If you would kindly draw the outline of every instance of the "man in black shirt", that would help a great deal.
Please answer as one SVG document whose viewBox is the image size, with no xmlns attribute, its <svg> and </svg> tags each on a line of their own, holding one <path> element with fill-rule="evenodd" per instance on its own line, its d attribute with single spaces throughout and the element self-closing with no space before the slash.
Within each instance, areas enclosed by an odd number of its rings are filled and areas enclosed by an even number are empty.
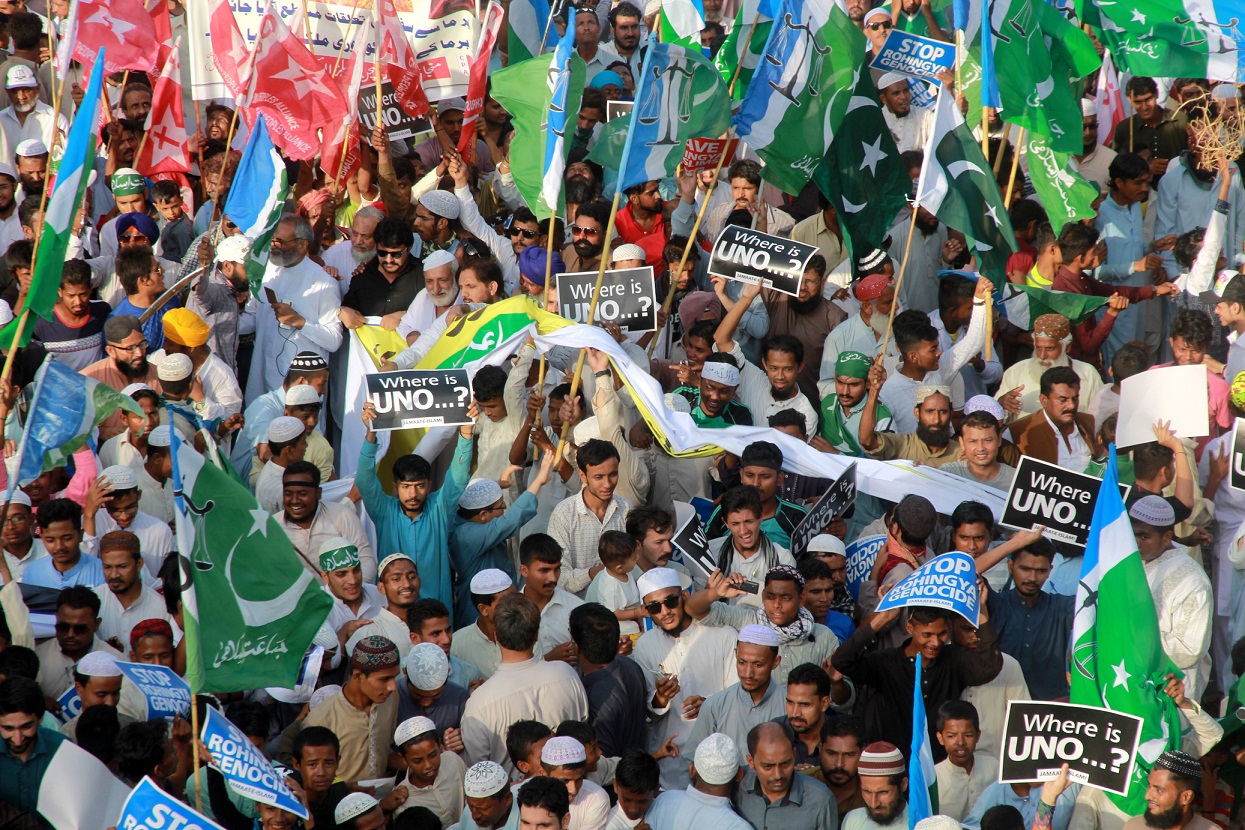
<svg viewBox="0 0 1245 830">
<path fill-rule="evenodd" d="M 344 326 L 352 329 L 362 326 L 366 317 L 381 317 L 384 329 L 394 330 L 424 284 L 421 263 L 410 254 L 414 238 L 411 228 L 400 220 L 388 216 L 378 224 L 374 233 L 376 256 L 351 280 L 350 287 L 343 299 L 339 317 Z"/>
</svg>

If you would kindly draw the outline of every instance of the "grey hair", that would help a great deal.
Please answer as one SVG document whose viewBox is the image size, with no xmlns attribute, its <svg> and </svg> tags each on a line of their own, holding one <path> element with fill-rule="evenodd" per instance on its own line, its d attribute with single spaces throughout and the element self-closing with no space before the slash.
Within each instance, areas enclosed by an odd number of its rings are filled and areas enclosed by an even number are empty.
<svg viewBox="0 0 1245 830">
<path fill-rule="evenodd" d="M 299 240 L 311 243 L 314 239 L 314 231 L 310 223 L 307 218 L 295 213 L 284 213 L 277 224 L 293 224 L 293 233 L 295 240 Z"/>
<path fill-rule="evenodd" d="M 355 218 L 374 219 L 379 222 L 385 218 L 385 213 L 376 207 L 370 205 L 358 209 L 355 214 Z"/>
</svg>

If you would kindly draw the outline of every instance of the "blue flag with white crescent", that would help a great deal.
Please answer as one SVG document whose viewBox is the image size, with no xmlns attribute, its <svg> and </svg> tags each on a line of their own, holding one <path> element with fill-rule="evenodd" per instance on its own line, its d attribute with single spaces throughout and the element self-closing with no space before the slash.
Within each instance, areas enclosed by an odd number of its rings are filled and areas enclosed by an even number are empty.
<svg viewBox="0 0 1245 830">
<path fill-rule="evenodd" d="M 912 742 L 909 759 L 909 792 L 908 815 L 909 830 L 913 830 L 918 822 L 935 814 L 938 808 L 936 774 L 927 724 L 926 710 L 922 690 L 922 676 L 923 666 L 922 655 L 918 652 L 916 659 L 913 704 Z"/>
<path fill-rule="evenodd" d="M 552 94 L 546 126 L 545 151 L 542 185 L 542 195 L 546 205 L 558 206 L 558 197 L 562 187 L 567 154 L 566 131 L 577 118 L 578 113 L 568 113 L 568 99 L 571 87 L 571 61 L 575 51 L 575 9 L 569 8 L 565 34 L 557 44 L 549 71 L 549 83 L 552 89 Z"/>
</svg>

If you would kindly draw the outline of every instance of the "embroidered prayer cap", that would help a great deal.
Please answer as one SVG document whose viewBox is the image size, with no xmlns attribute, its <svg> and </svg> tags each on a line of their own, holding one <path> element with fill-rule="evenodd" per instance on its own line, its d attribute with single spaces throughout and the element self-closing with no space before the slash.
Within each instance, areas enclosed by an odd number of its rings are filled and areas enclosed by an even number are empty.
<svg viewBox="0 0 1245 830">
<path fill-rule="evenodd" d="M 610 263 L 614 263 L 627 260 L 635 260 L 646 261 L 646 256 L 644 250 L 638 245 L 632 243 L 628 243 L 619 246 L 613 250 L 610 256 Z M 600 73 L 595 77 L 599 78 L 604 73 Z"/>
<path fill-rule="evenodd" d="M 985 394 L 974 396 L 968 399 L 965 404 L 963 411 L 965 416 L 977 412 L 984 412 L 993 416 L 1001 422 L 1005 419 L 1005 413 L 1002 406 L 997 400 Z"/>
<path fill-rule="evenodd" d="M 149 447 L 167 447 L 171 446 L 171 428 L 166 424 L 158 426 L 150 432 L 147 439 Z"/>
<path fill-rule="evenodd" d="M 1135 502 L 1129 509 L 1130 518 L 1156 528 L 1165 529 L 1174 526 L 1176 522 L 1174 508 L 1165 498 L 1155 495 L 1147 495 Z"/>
<path fill-rule="evenodd" d="M 500 569 L 491 568 L 482 570 L 475 574 L 469 582 L 470 593 L 482 595 L 493 595 L 506 590 L 514 584 L 512 578 Z"/>
<path fill-rule="evenodd" d="M 940 394 L 946 397 L 950 400 L 951 396 L 951 391 L 949 387 L 944 385 L 930 384 L 924 384 L 916 388 L 914 395 L 917 406 L 920 406 L 929 397 L 936 394 Z"/>
<path fill-rule="evenodd" d="M 1198 759 L 1188 753 L 1178 750 L 1170 750 L 1162 753 L 1154 763 L 1154 767 L 1166 769 L 1180 776 L 1200 781 L 1203 775 L 1203 769 Z"/>
<path fill-rule="evenodd" d="M 836 536 L 823 533 L 811 538 L 805 550 L 810 553 L 814 552 L 836 554 L 846 556 L 846 548 L 844 542 Z"/>
<path fill-rule="evenodd" d="M 907 76 L 896 72 L 890 72 L 883 75 L 878 81 L 877 88 L 883 90 L 893 85 L 901 83 L 907 83 Z"/>
<path fill-rule="evenodd" d="M 499 795 L 509 787 L 509 778 L 504 768 L 495 762 L 491 761 L 481 761 L 471 766 L 464 775 L 464 793 L 467 798 L 490 798 Z"/>
<path fill-rule="evenodd" d="M 174 637 L 171 625 L 167 620 L 154 618 L 141 621 L 132 628 L 130 634 L 130 645 L 132 650 L 140 640 L 148 636 L 163 636 L 172 641 Z"/>
<path fill-rule="evenodd" d="M 336 825 L 342 826 L 380 807 L 378 801 L 369 794 L 361 792 L 353 792 L 346 795 L 335 807 L 333 818 Z"/>
<path fill-rule="evenodd" d="M 883 266 L 889 258 L 888 253 L 883 249 L 877 247 L 858 256 L 856 262 L 856 267 L 859 272 L 865 272 Z M 890 280 L 884 275 L 879 274 L 871 276 L 880 276 Z M 903 76 L 899 76 L 900 80 L 903 80 Z M 879 85 L 879 89 L 884 88 Z M 889 73 L 893 75 L 897 73 Z"/>
<path fill-rule="evenodd" d="M 601 433 L 597 416 L 593 415 L 582 420 L 573 427 L 572 432 L 572 440 L 575 445 L 581 447 L 591 440 L 602 440 L 603 437 Z"/>
<path fill-rule="evenodd" d="M 39 83 L 32 69 L 24 64 L 14 64 L 9 67 L 6 74 L 5 83 L 6 89 L 30 88 L 38 87 Z"/>
<path fill-rule="evenodd" d="M 461 212 L 461 206 L 456 196 L 448 191 L 440 190 L 431 190 L 420 197 L 419 203 L 436 216 L 452 220 L 458 219 Z"/>
<path fill-rule="evenodd" d="M 835 362 L 834 375 L 849 377 L 863 380 L 867 379 L 869 371 L 873 364 L 869 356 L 861 352 L 848 350 L 840 353 Z"/>
<path fill-rule="evenodd" d="M 306 426 L 303 421 L 295 417 L 282 415 L 275 418 L 270 422 L 268 430 L 268 442 L 273 443 L 283 443 L 294 440 L 299 436 L 305 434 Z"/>
<path fill-rule="evenodd" d="M 409 554 L 402 552 L 395 552 L 383 558 L 379 564 L 378 569 L 378 577 L 383 578 L 386 570 L 389 566 L 398 561 L 403 560 L 410 562 L 414 567 L 416 563 Z"/>
<path fill-rule="evenodd" d="M 770 568 L 766 574 L 765 581 L 767 583 L 774 580 L 795 582 L 801 590 L 805 587 L 806 582 L 804 577 L 796 567 L 784 564 L 779 564 Z"/>
<path fill-rule="evenodd" d="M 480 478 L 471 481 L 464 490 L 459 500 L 459 507 L 468 510 L 480 510 L 494 504 L 504 496 L 500 486 L 494 479 Z"/>
<path fill-rule="evenodd" d="M 113 465 L 106 468 L 99 474 L 99 478 L 106 480 L 110 489 L 116 491 L 134 489 L 138 487 L 138 477 L 135 468 L 125 465 Z"/>
<path fill-rule="evenodd" d="M 100 651 L 92 651 L 79 660 L 75 667 L 76 673 L 90 677 L 118 677 L 122 675 L 115 658 L 110 654 Z"/>
<path fill-rule="evenodd" d="M 694 754 L 694 763 L 697 776 L 704 782 L 711 785 L 723 785 L 735 780 L 739 767 L 739 749 L 730 737 L 722 733 L 712 733 L 699 743 Z"/>
<path fill-rule="evenodd" d="M 326 701 L 335 694 L 341 691 L 341 685 L 331 684 L 315 689 L 309 701 L 309 711 L 315 708 Z"/>
<path fill-rule="evenodd" d="M 310 351 L 302 351 L 297 354 L 290 364 L 289 369 L 304 372 L 327 371 L 329 367 L 327 361 L 317 353 Z"/>
<path fill-rule="evenodd" d="M 586 751 L 584 745 L 575 738 L 567 736 L 556 736 L 549 739 L 542 748 L 541 757 L 542 763 L 552 767 L 572 765 L 586 762 Z"/>
<path fill-rule="evenodd" d="M 736 366 L 718 361 L 707 361 L 703 364 L 701 373 L 702 379 L 713 381 L 725 386 L 738 387 L 740 380 L 740 372 Z"/>
<path fill-rule="evenodd" d="M 940 814 L 927 817 L 917 822 L 915 826 L 914 830 L 961 830 L 962 826 L 961 823 L 952 817 Z"/>
<path fill-rule="evenodd" d="M 778 648 L 781 644 L 778 634 L 770 627 L 757 624 L 750 624 L 740 630 L 738 636 L 738 642 Z"/>
<path fill-rule="evenodd" d="M 663 402 L 666 409 L 675 412 L 681 412 L 687 414 L 691 414 L 691 405 L 683 396 L 672 393 L 665 393 L 663 396 Z"/>
<path fill-rule="evenodd" d="M 446 684 L 450 673 L 449 659 L 442 648 L 432 643 L 425 642 L 413 646 L 405 661 L 405 673 L 412 684 L 421 691 L 430 692 L 440 689 Z"/>
<path fill-rule="evenodd" d="M 1051 313 L 1039 316 L 1034 322 L 1033 337 L 1043 337 L 1058 340 L 1062 340 L 1070 335 L 1071 331 L 1068 318 L 1060 314 Z"/>
<path fill-rule="evenodd" d="M 355 645 L 351 657 L 351 667 L 366 672 L 371 672 L 400 667 L 400 656 L 396 645 L 390 639 L 377 635 L 361 638 Z"/>
<path fill-rule="evenodd" d="M 124 196 L 146 194 L 146 185 L 142 175 L 132 168 L 121 168 L 112 175 L 109 182 L 111 190 L 114 196 Z M 121 233 L 121 228 L 117 228 L 118 237 Z"/>
<path fill-rule="evenodd" d="M 103 535 L 98 541 L 98 551 L 100 555 L 107 551 L 125 551 L 133 554 L 141 552 L 141 544 L 139 538 L 133 532 L 122 530 L 114 530 Z"/>
<path fill-rule="evenodd" d="M 878 741 L 867 746 L 861 754 L 858 763 L 858 775 L 877 777 L 907 774 L 907 770 L 903 755 L 895 745 L 884 741 Z"/>
<path fill-rule="evenodd" d="M 888 287 L 893 285 L 894 279 L 884 274 L 872 274 L 856 282 L 854 289 L 855 297 L 862 302 L 869 302 L 877 299 L 883 295 Z M 886 256 L 880 250 L 876 252 Z"/>
<path fill-rule="evenodd" d="M 1091 98 L 1082 98 L 1080 102 L 1083 118 L 1091 118 L 1097 116 L 1097 108 L 1096 101 Z"/>
<path fill-rule="evenodd" d="M 301 384 L 286 390 L 285 405 L 288 407 L 317 405 L 322 403 L 320 396 L 315 387 L 309 384 Z"/>
<path fill-rule="evenodd" d="M 519 268 L 522 275 L 534 284 L 543 287 L 545 283 L 546 261 L 546 250 L 542 247 L 533 245 L 526 248 L 519 254 Z M 556 250 L 552 257 L 551 275 L 555 277 L 566 272 L 566 266 L 560 254 Z"/>
<path fill-rule="evenodd" d="M 642 599 L 655 592 L 667 590 L 671 588 L 681 588 L 681 583 L 678 572 L 671 568 L 657 567 L 644 572 L 636 581 L 639 594 Z"/>
<path fill-rule="evenodd" d="M 198 314 L 187 308 L 176 308 L 168 311 L 164 314 L 162 322 L 165 338 L 173 343 L 192 348 L 206 344 L 209 338 L 210 329 Z"/>
<path fill-rule="evenodd" d="M 936 511 L 927 498 L 913 494 L 909 494 L 903 498 L 896 507 L 894 515 L 901 528 L 911 537 L 917 539 L 926 539 L 934 529 L 937 517 Z"/>
<path fill-rule="evenodd" d="M 429 718 L 422 716 L 417 716 L 408 719 L 399 724 L 395 731 L 393 740 L 395 745 L 400 748 L 409 741 L 422 736 L 430 734 L 435 741 L 438 737 L 435 723 Z"/>
<path fill-rule="evenodd" d="M 224 238 L 216 245 L 216 261 L 221 263 L 228 262 L 245 264 L 250 257 L 251 245 L 248 239 L 241 233 L 236 235 Z"/>
<path fill-rule="evenodd" d="M 49 153 L 47 146 L 40 138 L 32 138 L 20 141 L 15 149 L 15 156 L 20 157 L 34 157 L 46 155 Z"/>
<path fill-rule="evenodd" d="M 328 573 L 352 567 L 360 564 L 358 547 L 347 539 L 336 535 L 321 542 L 318 548 L 318 557 L 319 565 L 322 571 Z"/>
<path fill-rule="evenodd" d="M 177 353 L 167 354 L 157 367 L 157 378 L 163 382 L 178 382 L 186 380 L 193 372 L 193 364 L 188 355 Z"/>
</svg>

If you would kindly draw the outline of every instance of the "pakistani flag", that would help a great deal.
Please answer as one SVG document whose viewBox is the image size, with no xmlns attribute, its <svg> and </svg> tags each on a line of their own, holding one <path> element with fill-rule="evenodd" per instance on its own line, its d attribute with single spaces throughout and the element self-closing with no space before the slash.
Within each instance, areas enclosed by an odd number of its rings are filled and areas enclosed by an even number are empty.
<svg viewBox="0 0 1245 830">
<path fill-rule="evenodd" d="M 673 175 L 681 161 L 687 140 L 699 136 L 718 136 L 726 133 L 730 125 L 730 103 L 725 83 L 714 66 L 697 51 L 679 45 L 653 42 L 649 44 L 642 73 L 644 81 L 637 93 L 633 117 L 616 119 L 606 124 L 589 157 L 607 169 L 619 170 L 618 190 L 623 191 L 635 185 Z M 626 169 L 622 169 L 624 152 L 629 138 L 634 144 L 626 162 Z"/>
<path fill-rule="evenodd" d="M 187 681 L 195 693 L 271 687 L 294 688 L 306 653 L 334 602 L 303 563 L 280 525 L 237 480 L 174 435 L 172 476 L 176 510 L 175 517 L 179 550 L 186 559 L 183 592 L 187 653 Z"/>
<path fill-rule="evenodd" d="M 998 304 L 1003 313 L 1012 324 L 1026 331 L 1032 331 L 1033 321 L 1046 314 L 1055 313 L 1066 317 L 1073 326 L 1079 324 L 1108 302 L 1109 298 L 1098 296 L 1051 290 L 1008 282 L 1003 286 Z"/>
<path fill-rule="evenodd" d="M 1082 152 L 1080 93 L 1071 83 L 1096 71 L 1101 63 L 1091 38 L 1044 0 L 988 0 L 992 32 L 985 38 L 982 65 L 988 79 L 993 74 L 997 80 L 998 98 L 1004 120 L 1049 139 L 1055 149 L 1070 153 Z M 993 47 L 993 66 L 987 66 L 986 53 Z"/>
<path fill-rule="evenodd" d="M 21 316 L 0 329 L 0 348 L 12 348 L 21 317 L 30 312 L 44 319 L 51 319 L 58 292 L 67 249 L 95 160 L 96 139 L 95 130 L 104 72 L 100 69 L 92 72 L 86 91 L 68 135 L 45 212 L 43 228 L 34 257 L 34 271 Z M 35 326 L 34 321 L 27 319 L 18 347 L 29 345 Z M 95 67 L 104 67 L 102 50 Z"/>
<path fill-rule="evenodd" d="M 1084 23 L 1096 29 L 1094 34 L 1110 51 L 1121 68 L 1136 76 L 1189 77 L 1245 83 L 1245 27 L 1240 0 L 1150 0 L 1126 3 L 1109 0 L 1074 0 L 1075 15 Z"/>
<path fill-rule="evenodd" d="M 916 201 L 950 227 L 963 233 L 972 245 L 981 272 L 999 286 L 1006 280 L 1006 258 L 1018 248 L 1002 195 L 978 144 L 967 127 L 952 96 L 940 93 L 936 102 L 934 127 L 924 151 L 924 164 L 921 171 Z"/>
<path fill-rule="evenodd" d="M 139 415 L 143 412 L 134 400 L 107 385 L 86 377 L 54 359 L 47 359 L 36 375 L 33 396 L 19 452 L 19 471 L 16 477 L 10 477 L 8 495 L 11 496 L 16 485 L 29 483 L 45 471 L 64 466 L 71 455 L 84 447 L 93 429 L 119 409 Z"/>
<path fill-rule="evenodd" d="M 566 32 L 553 52 L 511 65 L 492 75 L 491 95 L 512 115 L 515 133 L 511 143 L 511 170 L 520 194 L 539 219 L 545 219 L 562 208 L 562 179 L 569 147 L 567 130 L 574 131 L 587 68 L 574 49 L 574 13 L 572 9 Z"/>
<path fill-rule="evenodd" d="M 863 33 L 850 21 L 844 8 L 833 0 L 783 0 L 763 53 L 734 121 L 737 136 L 757 152 L 765 164 L 765 178 L 786 192 L 796 194 L 805 186 L 822 159 L 846 113 L 863 64 L 865 44 Z"/>
<path fill-rule="evenodd" d="M 550 23 L 551 9 L 547 0 L 511 0 L 507 17 L 508 35 L 507 65 L 511 66 L 539 55 L 543 53 L 545 43 L 551 32 L 556 38 L 556 32 Z"/>
<path fill-rule="evenodd" d="M 861 71 L 855 92 L 848 105 L 847 114 L 822 162 L 814 172 L 812 181 L 834 206 L 847 246 L 849 261 L 853 261 L 857 252 L 864 252 L 881 247 L 896 214 L 912 195 L 911 179 L 883 116 L 872 74 Z"/>
<path fill-rule="evenodd" d="M 1140 717 L 1143 721 L 1136 761 L 1127 796 L 1106 794 L 1126 815 L 1141 815 L 1145 807 L 1146 778 L 1155 760 L 1162 752 L 1180 748 L 1181 723 L 1174 701 L 1163 692 L 1168 674 L 1183 675 L 1162 649 L 1156 613 L 1130 521 L 1119 492 L 1116 452 L 1113 445 L 1095 506 L 1076 598 L 1071 663 L 1071 703 L 1091 705 Z"/>
<path fill-rule="evenodd" d="M 775 0 L 745 0 L 738 11 L 732 28 L 714 60 L 728 87 L 734 78 L 735 84 L 730 89 L 733 98 L 740 101 L 751 83 L 752 77 L 762 57 L 773 26 L 772 16 L 777 9 L 767 8 L 767 4 L 777 6 Z"/>
<path fill-rule="evenodd" d="M 260 113 L 252 130 L 236 171 L 223 211 L 251 243 L 251 257 L 246 267 L 252 291 L 258 292 L 268 258 L 268 253 L 277 222 L 284 211 L 289 192 L 287 171 L 284 161 L 273 144 L 264 116 Z"/>
<path fill-rule="evenodd" d="M 908 820 L 909 830 L 913 830 L 920 821 L 938 813 L 938 798 L 936 773 L 929 734 L 922 681 L 923 661 L 922 655 L 918 653 L 916 658 L 913 697 L 912 743 L 909 756 L 909 789 Z"/>
<path fill-rule="evenodd" d="M 1027 150 L 1030 179 L 1042 204 L 1046 208 L 1051 225 L 1057 235 L 1067 223 L 1096 216 L 1093 204 L 1099 195 L 1098 188 L 1083 177 L 1073 162 L 1071 155 L 1053 149 L 1050 140 L 1041 136 L 1030 134 L 1027 138 Z"/>
</svg>

